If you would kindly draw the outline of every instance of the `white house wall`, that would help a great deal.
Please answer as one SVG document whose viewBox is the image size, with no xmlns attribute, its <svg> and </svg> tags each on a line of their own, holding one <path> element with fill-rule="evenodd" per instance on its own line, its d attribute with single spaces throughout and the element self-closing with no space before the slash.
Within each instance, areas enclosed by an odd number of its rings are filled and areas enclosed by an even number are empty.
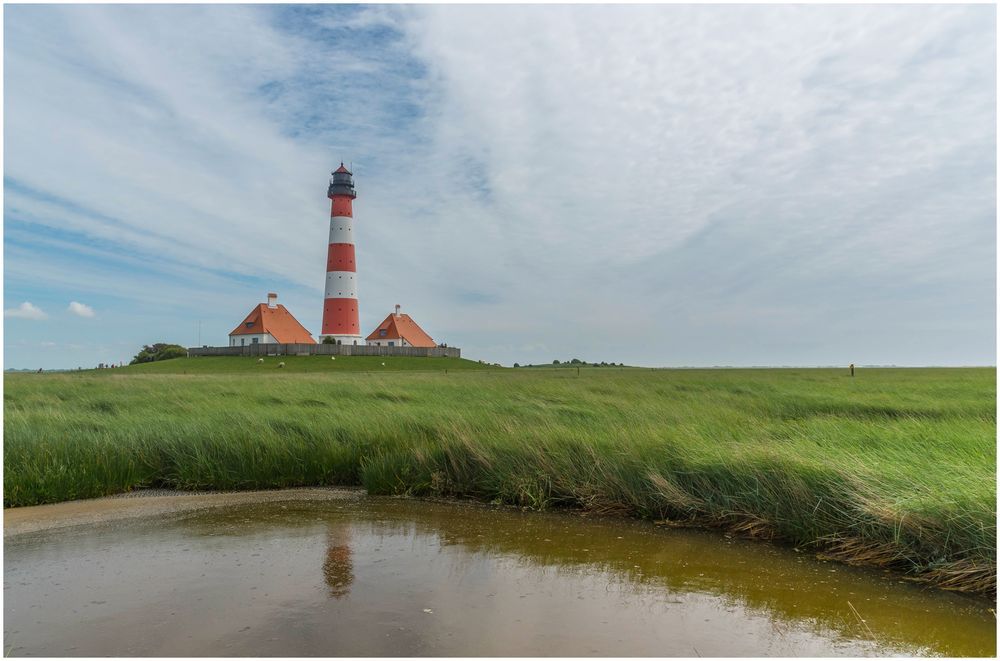
<svg viewBox="0 0 1000 661">
<path fill-rule="evenodd" d="M 399 347 L 408 347 L 413 346 L 404 339 L 393 339 L 388 339 L 369 340 L 367 345 L 380 346 L 390 346 L 389 342 L 393 342 L 392 346 Z"/>
<path fill-rule="evenodd" d="M 260 334 L 246 335 L 243 334 L 239 335 L 230 335 L 230 346 L 241 346 L 241 339 L 247 345 L 254 343 L 254 338 L 257 338 L 257 343 L 264 344 L 277 344 L 278 342 L 269 334 Z"/>
</svg>

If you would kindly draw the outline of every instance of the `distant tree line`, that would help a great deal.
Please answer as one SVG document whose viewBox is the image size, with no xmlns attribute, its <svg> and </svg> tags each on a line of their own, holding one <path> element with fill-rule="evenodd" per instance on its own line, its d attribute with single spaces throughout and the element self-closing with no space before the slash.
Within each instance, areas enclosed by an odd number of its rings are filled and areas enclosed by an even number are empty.
<svg viewBox="0 0 1000 661">
<path fill-rule="evenodd" d="M 178 344 L 156 343 L 151 345 L 145 345 L 139 352 L 130 362 L 131 365 L 152 362 L 187 356 L 187 350 Z"/>
<path fill-rule="evenodd" d="M 576 358 L 570 359 L 572 360 L 562 362 L 557 359 L 552 361 L 551 365 L 556 366 L 582 366 L 605 367 L 610 367 L 615 366 L 624 367 L 624 363 L 606 362 L 605 361 L 589 363 Z M 521 367 L 520 363 L 514 363 L 513 368 Z M 534 365 L 525 365 L 525 367 L 534 367 Z"/>
<path fill-rule="evenodd" d="M 558 360 L 553 360 L 552 365 L 564 365 L 577 366 L 588 365 L 596 367 L 624 366 L 624 363 L 618 363 L 601 361 L 600 363 L 595 362 L 589 363 L 587 361 L 583 361 L 577 358 L 574 358 L 569 361 L 561 362 Z"/>
</svg>

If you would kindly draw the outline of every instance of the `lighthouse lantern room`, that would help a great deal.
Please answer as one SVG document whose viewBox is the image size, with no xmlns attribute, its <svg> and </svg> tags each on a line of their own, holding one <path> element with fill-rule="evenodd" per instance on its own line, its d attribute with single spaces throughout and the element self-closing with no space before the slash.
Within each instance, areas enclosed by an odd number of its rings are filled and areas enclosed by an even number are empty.
<svg viewBox="0 0 1000 661">
<path fill-rule="evenodd" d="M 332 338 L 337 344 L 360 345 L 364 343 L 359 324 L 357 280 L 352 207 L 353 200 L 357 197 L 351 172 L 341 163 L 340 167 L 332 173 L 327 195 L 331 202 L 331 212 L 324 306 L 321 334 L 321 339 Z"/>
</svg>

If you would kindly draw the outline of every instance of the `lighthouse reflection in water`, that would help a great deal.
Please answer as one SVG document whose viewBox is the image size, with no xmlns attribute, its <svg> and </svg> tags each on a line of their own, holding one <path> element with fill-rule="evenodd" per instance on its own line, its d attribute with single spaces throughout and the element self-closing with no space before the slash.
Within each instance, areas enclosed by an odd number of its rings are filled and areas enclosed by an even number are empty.
<svg viewBox="0 0 1000 661">
<path fill-rule="evenodd" d="M 330 523 L 328 526 L 326 556 L 323 566 L 323 574 L 331 597 L 339 599 L 349 594 L 354 577 L 353 569 L 352 551 L 350 543 L 351 533 L 350 523 Z"/>
</svg>

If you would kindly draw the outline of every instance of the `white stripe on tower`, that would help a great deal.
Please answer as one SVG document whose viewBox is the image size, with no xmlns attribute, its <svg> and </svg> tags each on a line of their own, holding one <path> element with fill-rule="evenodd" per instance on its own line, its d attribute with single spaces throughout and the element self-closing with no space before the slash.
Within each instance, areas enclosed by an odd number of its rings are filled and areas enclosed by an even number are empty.
<svg viewBox="0 0 1000 661">
<path fill-rule="evenodd" d="M 353 244 L 353 220 L 351 217 L 339 216 L 332 216 L 329 237 L 329 244 L 340 243 L 349 243 Z"/>
<path fill-rule="evenodd" d="M 352 271 L 328 271 L 325 292 L 325 298 L 350 298 L 357 299 L 356 273 Z"/>
</svg>

